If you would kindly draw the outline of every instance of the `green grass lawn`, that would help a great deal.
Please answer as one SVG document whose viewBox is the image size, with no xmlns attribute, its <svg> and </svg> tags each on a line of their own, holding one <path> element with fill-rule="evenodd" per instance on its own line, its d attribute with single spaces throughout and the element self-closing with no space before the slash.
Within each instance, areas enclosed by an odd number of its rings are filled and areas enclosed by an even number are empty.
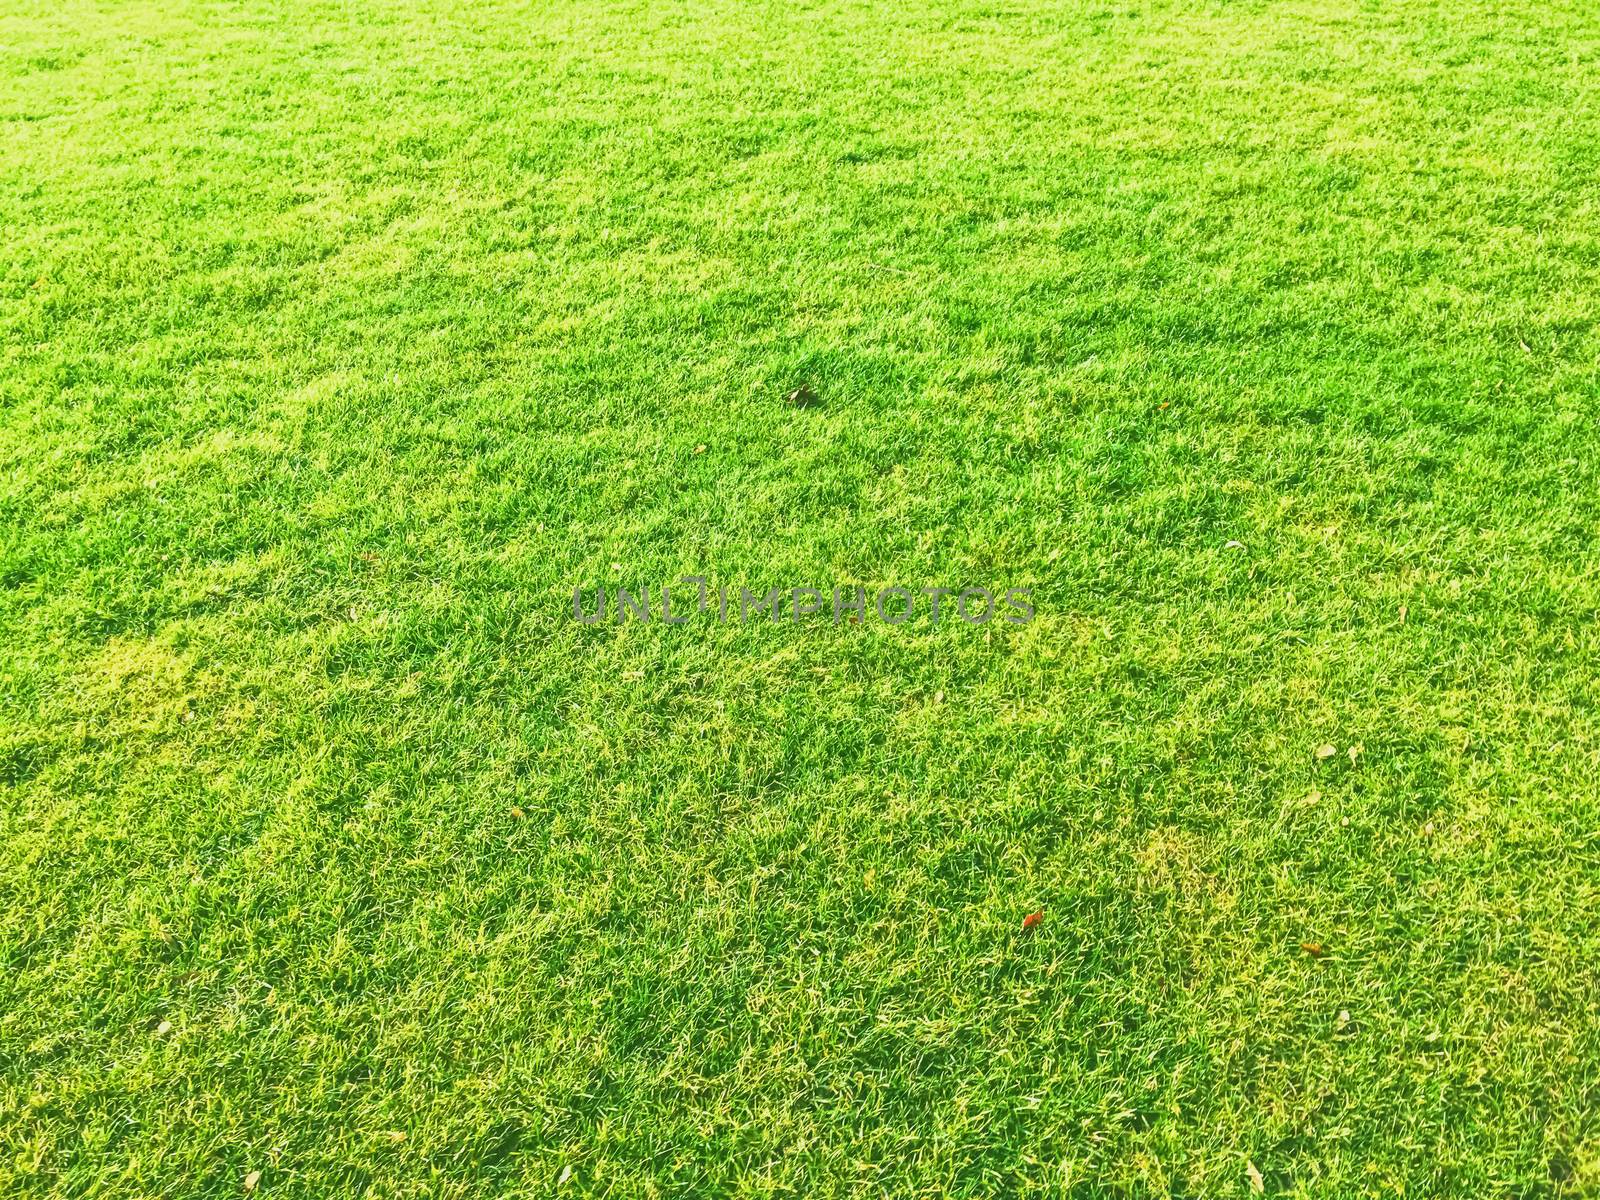
<svg viewBox="0 0 1600 1200">
<path fill-rule="evenodd" d="M 157 4 L 0 0 L 0 1193 L 8 1197 L 1360 1197 L 1600 1196 L 1600 7 L 1571 0 L 932 1 Z M 767 620 L 579 623 L 573 588 L 659 588 L 689 574 L 728 587 L 1029 587 L 1032 622 Z"/>
</svg>

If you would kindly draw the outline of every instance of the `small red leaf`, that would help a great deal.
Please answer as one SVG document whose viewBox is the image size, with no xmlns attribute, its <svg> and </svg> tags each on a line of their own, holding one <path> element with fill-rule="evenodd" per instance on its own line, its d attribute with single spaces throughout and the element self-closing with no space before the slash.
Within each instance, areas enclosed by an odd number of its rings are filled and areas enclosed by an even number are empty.
<svg viewBox="0 0 1600 1200">
<path fill-rule="evenodd" d="M 1023 919 L 1022 927 L 1025 931 L 1033 928 L 1042 921 L 1044 914 L 1042 910 L 1031 913 Z"/>
</svg>

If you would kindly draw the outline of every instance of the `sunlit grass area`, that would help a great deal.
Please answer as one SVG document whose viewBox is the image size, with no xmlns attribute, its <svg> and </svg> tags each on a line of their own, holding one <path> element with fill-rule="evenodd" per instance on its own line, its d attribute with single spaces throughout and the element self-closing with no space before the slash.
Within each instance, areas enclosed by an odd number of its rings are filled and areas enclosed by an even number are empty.
<svg viewBox="0 0 1600 1200">
<path fill-rule="evenodd" d="M 0 1194 L 23 1197 L 1505 1197 L 1600 1195 L 1600 186 L 1600 9 L 1576 2 L 1071 2 L 126 4 L 0 0 Z M 689 575 L 715 588 L 1028 588 L 1032 621 L 832 619 L 575 620 L 573 589 L 659 589 Z"/>
</svg>

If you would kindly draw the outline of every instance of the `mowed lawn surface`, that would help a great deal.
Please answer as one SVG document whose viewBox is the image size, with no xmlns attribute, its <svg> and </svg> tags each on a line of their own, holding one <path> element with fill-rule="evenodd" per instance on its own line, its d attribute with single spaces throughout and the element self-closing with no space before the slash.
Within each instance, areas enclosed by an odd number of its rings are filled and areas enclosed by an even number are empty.
<svg viewBox="0 0 1600 1200">
<path fill-rule="evenodd" d="M 1586 2 L 1069 2 L 109 4 L 3 1 L 0 43 L 0 1193 L 23 1197 L 1072 1196 L 1550 1197 L 1600 1194 L 1600 335 L 1600 12 Z M 909 623 L 577 624 L 573 587 L 656 587 L 694 573 L 730 587 L 1032 587 L 1030 624 Z"/>
</svg>

